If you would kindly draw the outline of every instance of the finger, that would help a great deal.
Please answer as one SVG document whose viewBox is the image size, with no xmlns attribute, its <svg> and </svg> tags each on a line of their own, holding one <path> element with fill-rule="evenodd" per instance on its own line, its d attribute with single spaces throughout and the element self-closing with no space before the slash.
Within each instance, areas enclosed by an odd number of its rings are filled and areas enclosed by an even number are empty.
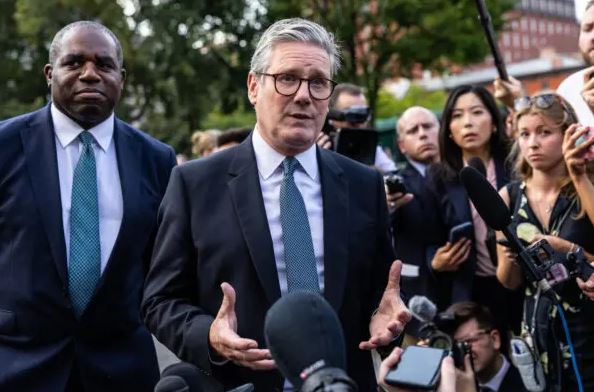
<svg viewBox="0 0 594 392">
<path fill-rule="evenodd" d="M 594 76 L 594 66 L 588 68 L 584 71 L 583 76 L 584 85 L 587 85 L 592 79 L 593 74 Z"/>
<path fill-rule="evenodd" d="M 442 360 L 441 371 L 440 392 L 456 392 L 456 370 L 454 364 L 453 358 L 451 356 L 447 356 Z"/>
<path fill-rule="evenodd" d="M 268 349 L 248 349 L 246 350 L 232 350 L 230 353 L 231 358 L 239 362 L 253 362 L 273 359 Z"/>
<path fill-rule="evenodd" d="M 379 379 L 380 383 L 385 383 L 385 376 L 387 375 L 388 371 L 395 367 L 399 361 L 402 351 L 399 347 L 395 347 L 390 354 L 390 355 L 383 360 L 380 366 L 379 375 Z"/>
<path fill-rule="evenodd" d="M 392 264 L 389 273 L 388 282 L 385 291 L 392 290 L 399 290 L 400 276 L 401 275 L 402 263 L 400 260 L 395 260 Z"/>
<path fill-rule="evenodd" d="M 223 282 L 220 287 L 223 292 L 223 300 L 221 306 L 217 315 L 217 319 L 221 316 L 230 314 L 235 312 L 235 306 L 236 294 L 234 289 L 228 282 Z"/>
<path fill-rule="evenodd" d="M 470 354 L 465 354 L 464 359 L 464 373 L 468 375 L 469 374 L 473 374 L 473 372 L 471 358 Z"/>
<path fill-rule="evenodd" d="M 229 334 L 222 334 L 218 343 L 222 344 L 231 350 L 237 350 L 242 351 L 252 349 L 257 349 L 258 344 L 255 340 L 251 339 L 243 338 L 239 336 L 234 332 L 233 335 Z"/>
<path fill-rule="evenodd" d="M 259 361 L 237 361 L 239 362 L 236 362 L 242 366 L 249 368 L 253 370 L 258 370 L 263 371 L 268 370 L 272 370 L 276 369 L 276 363 L 272 360 L 263 360 Z"/>
<path fill-rule="evenodd" d="M 450 257 L 450 264 L 457 264 L 461 261 L 465 260 L 463 256 L 468 253 L 471 247 L 470 242 L 465 242 L 463 245 L 455 249 L 452 249 Z"/>
<path fill-rule="evenodd" d="M 396 199 L 395 206 L 397 208 L 402 207 L 402 206 L 407 204 L 411 201 L 413 200 L 414 196 L 413 194 L 408 193 L 404 195 L 397 200 Z"/>
</svg>

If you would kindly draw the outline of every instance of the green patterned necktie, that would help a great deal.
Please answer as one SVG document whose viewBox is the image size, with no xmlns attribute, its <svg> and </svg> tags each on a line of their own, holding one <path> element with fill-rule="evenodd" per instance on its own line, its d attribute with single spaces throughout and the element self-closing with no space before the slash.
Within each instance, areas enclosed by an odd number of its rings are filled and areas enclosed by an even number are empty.
<svg viewBox="0 0 594 392">
<path fill-rule="evenodd" d="M 69 287 L 69 293 L 76 315 L 81 316 L 91 299 L 100 276 L 101 259 L 98 202 L 96 163 L 92 145 L 94 140 L 93 136 L 87 131 L 83 131 L 79 136 L 82 148 L 79 160 L 74 171 L 72 187 L 70 223 L 70 258 L 68 267 Z"/>
<path fill-rule="evenodd" d="M 284 173 L 280 191 L 280 214 L 287 278 L 288 291 L 305 290 L 319 292 L 319 287 L 314 250 L 308 218 L 303 198 L 295 183 L 293 173 L 300 163 L 293 157 L 287 157 L 283 162 Z"/>
</svg>

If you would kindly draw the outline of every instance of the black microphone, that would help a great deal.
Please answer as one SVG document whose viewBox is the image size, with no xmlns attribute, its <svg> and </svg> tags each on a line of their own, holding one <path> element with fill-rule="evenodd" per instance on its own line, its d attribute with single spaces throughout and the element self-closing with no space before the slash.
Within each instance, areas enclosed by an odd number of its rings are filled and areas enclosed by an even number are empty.
<svg viewBox="0 0 594 392">
<path fill-rule="evenodd" d="M 486 172 L 486 168 L 483 161 L 478 157 L 472 157 L 468 160 L 467 165 L 474 168 L 481 174 L 482 174 L 485 178 L 487 174 Z"/>
<path fill-rule="evenodd" d="M 509 228 L 511 221 L 511 215 L 509 210 L 505 203 L 498 193 L 491 185 L 486 178 L 473 167 L 467 166 L 461 170 L 460 175 L 461 180 L 471 201 L 479 214 L 488 226 L 495 230 L 501 231 L 510 243 L 510 247 L 518 254 L 518 259 L 524 268 L 530 280 L 537 283 L 543 291 L 547 291 L 551 289 L 549 282 L 545 279 L 539 279 L 539 275 L 533 263 L 524 252 L 525 248 L 517 237 L 513 234 Z"/>
<path fill-rule="evenodd" d="M 318 294 L 305 291 L 296 291 L 283 296 L 267 311 L 264 330 L 267 345 L 278 368 L 294 387 L 302 392 L 324 390 L 323 387 L 330 387 L 334 391 L 357 391 L 356 386 L 353 381 L 349 379 L 344 370 L 346 366 L 346 358 L 343 331 L 338 317 L 330 305 Z"/>
<path fill-rule="evenodd" d="M 166 376 L 161 378 L 154 388 L 154 392 L 190 392 L 189 386 L 182 377 L 173 375 L 169 375 L 171 376 Z"/>
</svg>

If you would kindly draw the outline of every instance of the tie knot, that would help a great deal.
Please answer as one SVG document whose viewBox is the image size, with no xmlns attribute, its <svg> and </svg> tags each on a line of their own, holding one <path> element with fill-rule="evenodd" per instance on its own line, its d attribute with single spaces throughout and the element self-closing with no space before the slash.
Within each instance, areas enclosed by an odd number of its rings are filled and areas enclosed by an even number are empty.
<svg viewBox="0 0 594 392">
<path fill-rule="evenodd" d="M 299 166 L 299 162 L 296 158 L 292 157 L 286 157 L 283 161 L 283 167 L 284 173 L 286 176 L 291 175 L 294 173 L 295 169 Z"/>
<path fill-rule="evenodd" d="M 88 131 L 84 131 L 80 133 L 79 137 L 84 146 L 87 147 L 91 146 L 94 140 L 94 137 Z"/>
</svg>

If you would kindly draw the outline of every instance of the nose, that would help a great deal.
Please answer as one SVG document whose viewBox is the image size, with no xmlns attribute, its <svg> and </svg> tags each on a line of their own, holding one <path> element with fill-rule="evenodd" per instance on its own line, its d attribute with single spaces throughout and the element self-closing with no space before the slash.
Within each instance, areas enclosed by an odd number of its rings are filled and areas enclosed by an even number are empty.
<svg viewBox="0 0 594 392">
<path fill-rule="evenodd" d="M 539 147 L 538 139 L 537 138 L 535 134 L 531 134 L 528 138 L 528 147 L 532 149 L 535 149 Z"/>
<path fill-rule="evenodd" d="M 428 138 L 428 129 L 423 125 L 419 125 L 419 138 L 423 140 Z"/>
<path fill-rule="evenodd" d="M 100 78 L 99 74 L 98 74 L 94 63 L 90 61 L 86 61 L 88 62 L 85 62 L 81 69 L 81 72 L 79 78 L 81 81 L 90 82 L 96 82 L 100 80 Z"/>
<path fill-rule="evenodd" d="M 468 127 L 472 125 L 471 117 L 471 113 L 467 112 L 465 114 L 464 112 L 462 119 L 463 117 L 463 123 L 465 127 Z"/>
<path fill-rule="evenodd" d="M 294 96 L 294 98 L 295 102 L 300 103 L 307 103 L 311 102 L 311 97 L 309 91 L 308 82 L 304 80 L 302 80 L 300 85 Z"/>
</svg>

